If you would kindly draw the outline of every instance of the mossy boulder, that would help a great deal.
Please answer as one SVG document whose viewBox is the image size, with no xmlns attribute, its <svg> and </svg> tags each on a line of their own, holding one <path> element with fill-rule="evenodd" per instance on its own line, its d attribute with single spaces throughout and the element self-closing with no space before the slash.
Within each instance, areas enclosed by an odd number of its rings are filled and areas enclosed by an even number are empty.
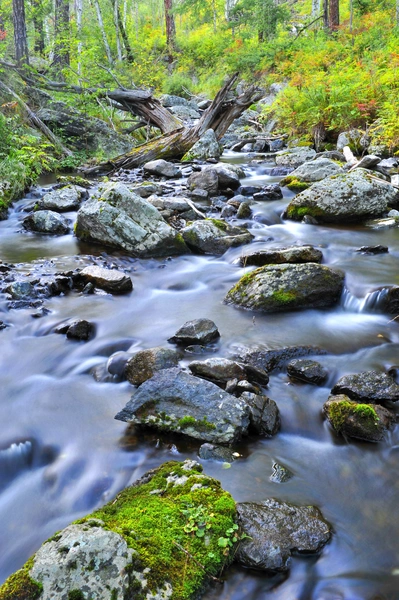
<svg viewBox="0 0 399 600">
<path fill-rule="evenodd" d="M 320 308 L 334 305 L 339 299 L 343 288 L 344 276 L 342 272 L 314 263 L 306 263 L 304 264 L 285 264 L 262 267 L 243 276 L 239 281 L 228 293 L 225 298 L 226 304 L 233 304 L 244 308 L 258 310 L 265 312 L 277 312 L 307 308 Z"/>
<path fill-rule="evenodd" d="M 143 476 L 137 483 L 121 492 L 114 500 L 94 513 L 74 523 L 48 540 L 22 569 L 8 579 L 0 588 L 0 600 L 90 600 L 95 597 L 104 600 L 143 600 L 147 598 L 186 600 L 198 598 L 211 579 L 231 562 L 235 549 L 235 526 L 236 505 L 230 494 L 222 489 L 219 482 L 203 474 L 201 466 L 193 460 L 182 463 L 169 462 Z M 220 544 L 219 539 L 230 541 L 227 547 Z"/>
<path fill-rule="evenodd" d="M 267 248 L 256 251 L 250 251 L 241 256 L 238 263 L 243 267 L 250 266 L 263 266 L 271 264 L 294 263 L 305 263 L 309 262 L 318 263 L 322 262 L 323 256 L 322 251 L 310 245 L 306 245 L 304 246 L 294 246 L 275 248 L 277 247 Z"/>
<path fill-rule="evenodd" d="M 310 216 L 322 222 L 345 222 L 356 221 L 361 222 L 370 218 L 383 216 L 387 211 L 389 207 L 396 206 L 399 198 L 397 189 L 390 184 L 372 175 L 364 169 L 358 169 L 349 173 L 341 173 L 327 177 L 321 181 L 315 183 L 308 189 L 298 194 L 289 204 L 286 211 L 286 216 L 290 219 L 300 221 L 306 216 Z"/>
<path fill-rule="evenodd" d="M 249 243 L 253 239 L 253 235 L 243 228 L 231 226 L 223 220 L 217 219 L 207 219 L 200 221 L 196 221 L 183 229 L 181 233 L 186 244 L 192 251 L 203 254 L 221 255 L 230 248 Z"/>
<path fill-rule="evenodd" d="M 386 432 L 394 423 L 396 419 L 394 414 L 385 408 L 377 404 L 373 405 L 353 401 L 347 396 L 343 394 L 331 395 L 323 407 L 323 413 L 330 423 L 336 433 L 352 438 L 358 439 L 371 442 L 378 442 L 383 440 Z"/>
<path fill-rule="evenodd" d="M 300 189 L 300 186 L 305 184 L 305 190 L 311 184 L 324 179 L 329 176 L 339 173 L 343 173 L 342 167 L 334 161 L 328 158 L 322 157 L 306 162 L 297 168 L 280 182 L 280 185 L 290 187 L 288 188 L 293 189 L 294 182 L 298 182 L 299 187 L 296 189 Z"/>
</svg>

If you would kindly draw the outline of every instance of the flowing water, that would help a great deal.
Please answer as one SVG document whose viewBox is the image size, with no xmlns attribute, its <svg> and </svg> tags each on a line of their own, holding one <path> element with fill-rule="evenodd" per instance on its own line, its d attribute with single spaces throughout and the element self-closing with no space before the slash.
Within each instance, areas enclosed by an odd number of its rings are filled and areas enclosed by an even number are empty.
<svg viewBox="0 0 399 600">
<path fill-rule="evenodd" d="M 164 460 L 195 458 L 198 446 L 182 439 L 164 440 L 153 434 L 127 430 L 126 424 L 112 418 L 128 401 L 133 389 L 127 382 L 97 381 L 92 372 L 102 372 L 109 356 L 117 350 L 137 350 L 164 344 L 186 320 L 202 317 L 213 319 L 222 334 L 215 355 L 228 356 L 241 347 L 262 344 L 271 348 L 308 344 L 321 347 L 328 353 L 317 358 L 330 372 L 325 388 L 290 382 L 284 371 L 272 373 L 267 394 L 279 404 L 282 421 L 281 432 L 272 439 L 250 438 L 239 447 L 242 457 L 226 469 L 222 463 L 203 461 L 205 472 L 219 479 L 238 501 L 261 500 L 269 496 L 299 504 L 316 504 L 331 524 L 335 533 L 320 557 L 295 557 L 288 578 L 272 577 L 242 569 L 231 569 L 223 586 L 208 591 L 205 600 L 370 600 L 399 598 L 399 428 L 393 429 L 381 444 L 349 443 L 335 437 L 321 416 L 321 409 L 334 382 L 344 374 L 399 365 L 399 323 L 377 312 L 379 293 L 369 296 L 370 292 L 399 282 L 399 238 L 397 229 L 373 230 L 360 227 L 306 225 L 282 220 L 281 215 L 292 193 L 280 201 L 256 203 L 250 229 L 256 238 L 251 247 L 259 249 L 275 244 L 310 243 L 322 249 L 325 264 L 345 270 L 347 288 L 340 305 L 330 310 L 312 310 L 264 315 L 222 304 L 227 290 L 248 270 L 236 266 L 243 248 L 230 249 L 223 257 L 189 256 L 158 260 L 138 260 L 80 243 L 71 235 L 54 238 L 21 232 L 22 209 L 32 198 L 17 202 L 8 221 L 0 222 L 0 260 L 17 264 L 30 263 L 32 270 L 61 271 L 85 265 L 92 255 L 99 264 L 113 262 L 131 274 L 135 290 L 126 296 L 68 294 L 45 301 L 50 313 L 39 319 L 32 318 L 33 309 L 7 311 L 5 300 L 0 298 L 0 318 L 12 326 L 0 332 L 0 582 L 23 564 L 45 539 L 74 520 L 113 498 L 118 491 Z M 70 317 L 87 319 L 96 323 L 96 337 L 87 343 L 73 342 L 51 332 L 54 326 Z M 290 469 L 295 477 L 283 484 L 270 482 L 272 464 L 276 461 Z M 255 168 L 243 183 L 262 185 L 279 180 Z M 354 252 L 363 245 L 388 245 L 388 254 L 370 255 Z"/>
</svg>

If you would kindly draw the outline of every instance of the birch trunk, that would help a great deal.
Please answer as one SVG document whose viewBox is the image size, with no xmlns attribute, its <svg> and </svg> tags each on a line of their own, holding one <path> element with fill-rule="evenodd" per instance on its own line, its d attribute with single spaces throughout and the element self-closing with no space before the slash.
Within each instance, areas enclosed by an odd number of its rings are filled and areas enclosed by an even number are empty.
<svg viewBox="0 0 399 600">
<path fill-rule="evenodd" d="M 113 60 L 111 51 L 105 30 L 100 7 L 98 0 L 93 0 L 96 11 L 97 19 L 101 33 L 105 50 L 107 55 L 108 62 L 111 67 L 113 66 Z"/>
</svg>

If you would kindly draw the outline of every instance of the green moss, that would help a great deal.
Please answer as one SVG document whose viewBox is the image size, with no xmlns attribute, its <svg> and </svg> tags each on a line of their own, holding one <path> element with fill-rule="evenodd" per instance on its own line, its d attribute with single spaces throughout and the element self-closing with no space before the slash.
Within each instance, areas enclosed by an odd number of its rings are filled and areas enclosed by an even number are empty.
<svg viewBox="0 0 399 600">
<path fill-rule="evenodd" d="M 275 302 L 281 305 L 290 304 L 296 300 L 297 298 L 297 294 L 293 291 L 288 291 L 278 290 L 274 292 L 273 291 L 272 297 Z"/>
<path fill-rule="evenodd" d="M 189 471 L 183 470 L 181 463 L 170 462 L 157 469 L 149 482 L 128 488 L 119 494 L 114 501 L 79 522 L 81 523 L 91 518 L 101 519 L 105 523 L 105 527 L 122 535 L 130 547 L 137 551 L 137 557 L 132 567 L 132 571 L 151 569 L 146 576 L 150 590 L 154 591 L 168 582 L 173 586 L 173 599 L 180 600 L 192 599 L 198 595 L 208 581 L 207 574 L 215 576 L 230 562 L 233 555 L 233 549 L 227 554 L 218 544 L 218 538 L 224 536 L 226 531 L 234 525 L 235 505 L 233 498 L 226 492 L 221 489 L 219 482 L 210 478 L 205 478 L 199 474 L 200 466 Z M 187 509 L 194 510 L 199 507 L 207 514 L 210 526 L 203 537 L 199 537 L 193 532 L 187 533 L 184 529 L 187 524 Z M 167 481 L 169 476 L 189 478 L 183 485 L 174 485 L 172 480 Z M 192 489 L 195 483 L 202 485 L 197 489 Z M 189 554 L 185 553 L 181 548 L 185 549 Z"/>
<path fill-rule="evenodd" d="M 194 417 L 186 416 L 178 420 L 178 425 L 183 429 L 188 427 L 192 427 L 200 431 L 203 430 L 212 430 L 216 428 L 214 424 L 208 421 L 206 417 L 200 420 L 196 420 Z"/>
<path fill-rule="evenodd" d="M 29 572 L 33 565 L 33 557 L 24 566 L 24 567 L 9 577 L 0 588 L 0 600 L 35 600 L 40 597 L 43 588 L 41 584 L 35 581 L 29 576 Z"/>
<path fill-rule="evenodd" d="M 77 589 L 76 589 L 68 592 L 68 600 L 85 600 L 85 597 L 82 591 Z"/>
<path fill-rule="evenodd" d="M 211 218 L 210 219 L 206 219 L 206 220 L 211 222 L 219 229 L 224 232 L 226 232 L 228 227 L 225 221 L 219 219 L 215 219 Z"/>
<path fill-rule="evenodd" d="M 291 219 L 296 220 L 300 220 L 307 215 L 311 216 L 315 218 L 321 217 L 325 214 L 319 207 L 315 206 L 297 206 L 291 202 L 287 209 L 287 216 Z"/>
<path fill-rule="evenodd" d="M 90 188 L 92 186 L 92 182 L 89 180 L 79 176 L 64 175 L 60 175 L 58 176 L 57 177 L 57 182 L 62 183 L 66 185 L 74 185 L 86 188 Z"/>
<path fill-rule="evenodd" d="M 338 432 L 340 432 L 345 422 L 350 416 L 355 415 L 369 425 L 375 425 L 380 420 L 373 406 L 368 404 L 362 404 L 347 400 L 332 402 L 328 409 L 330 421 L 334 429 Z"/>
<path fill-rule="evenodd" d="M 281 180 L 280 185 L 284 187 L 284 186 L 291 190 L 292 191 L 301 191 L 305 190 L 309 188 L 311 184 L 300 180 L 293 176 L 288 176 Z"/>
</svg>

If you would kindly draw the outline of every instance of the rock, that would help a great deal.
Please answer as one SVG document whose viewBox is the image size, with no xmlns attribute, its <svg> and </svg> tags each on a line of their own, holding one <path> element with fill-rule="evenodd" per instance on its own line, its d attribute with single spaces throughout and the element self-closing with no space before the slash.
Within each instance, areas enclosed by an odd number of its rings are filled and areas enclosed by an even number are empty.
<svg viewBox="0 0 399 600">
<path fill-rule="evenodd" d="M 195 188 L 195 189 L 188 193 L 189 196 L 192 200 L 197 201 L 204 201 L 208 200 L 209 195 L 208 191 L 199 188 Z"/>
<path fill-rule="evenodd" d="M 228 205 L 224 206 L 222 210 L 220 215 L 222 220 L 223 219 L 230 218 L 237 214 L 237 208 L 232 205 L 226 204 Z"/>
<path fill-rule="evenodd" d="M 181 169 L 174 164 L 161 159 L 148 162 L 143 166 L 144 172 L 153 175 L 161 177 L 172 178 L 178 178 L 182 177 Z"/>
<path fill-rule="evenodd" d="M 375 168 L 375 170 L 384 174 L 385 175 L 390 175 L 397 174 L 399 169 L 399 161 L 395 156 L 390 158 L 384 159 L 379 161 Z"/>
<path fill-rule="evenodd" d="M 314 184 L 308 189 L 297 195 L 290 203 L 287 208 L 287 217 L 294 220 L 301 220 L 306 214 L 315 217 L 318 221 L 329 222 L 339 222 L 360 221 L 370 218 L 384 215 L 387 211 L 388 207 L 396 204 L 398 199 L 398 191 L 391 185 L 370 175 L 367 171 L 359 168 L 352 172 L 330 176 L 321 181 Z"/>
<path fill-rule="evenodd" d="M 28 230 L 41 233 L 56 235 L 63 235 L 69 232 L 70 230 L 69 220 L 56 212 L 49 210 L 38 210 L 26 217 L 23 221 L 23 227 Z"/>
<path fill-rule="evenodd" d="M 134 385 L 138 386 L 153 376 L 157 372 L 163 369 L 167 369 L 178 365 L 180 357 L 180 353 L 173 349 L 158 347 L 140 351 L 127 361 L 125 369 L 125 374 L 128 381 Z"/>
<path fill-rule="evenodd" d="M 379 245 L 375 245 L 377 246 L 362 246 L 354 251 L 359 252 L 367 254 L 375 254 L 388 253 L 389 250 L 387 246 Z"/>
<path fill-rule="evenodd" d="M 253 266 L 264 266 L 270 264 L 295 263 L 308 263 L 306 262 L 320 263 L 323 258 L 322 252 L 310 245 L 306 246 L 294 246 L 278 248 L 269 248 L 242 255 L 239 260 L 240 267 Z"/>
<path fill-rule="evenodd" d="M 49 210 L 58 212 L 69 211 L 73 211 L 79 208 L 81 200 L 81 193 L 77 190 L 75 186 L 70 186 L 55 190 L 54 190 L 46 194 L 38 201 L 37 205 L 40 210 Z"/>
<path fill-rule="evenodd" d="M 148 198 L 153 195 L 162 194 L 163 189 L 161 185 L 153 182 L 144 182 L 138 186 L 132 187 L 131 191 L 142 198 Z"/>
<path fill-rule="evenodd" d="M 3 290 L 7 293 L 10 294 L 13 299 L 17 300 L 29 298 L 34 296 L 34 287 L 30 281 L 16 281 L 11 283 Z"/>
<path fill-rule="evenodd" d="M 284 151 L 278 152 L 275 158 L 277 166 L 284 166 L 297 167 L 303 163 L 307 161 L 311 160 L 316 156 L 316 152 L 312 149 L 307 147 L 294 147 Z"/>
<path fill-rule="evenodd" d="M 175 335 L 168 339 L 169 342 L 184 345 L 189 345 L 194 344 L 205 345 L 217 340 L 220 336 L 218 329 L 214 322 L 211 320 L 202 318 L 189 321 L 179 328 Z"/>
<path fill-rule="evenodd" d="M 270 349 L 259 346 L 258 347 L 242 348 L 241 351 L 233 356 L 236 360 L 243 362 L 247 366 L 256 367 L 268 372 L 278 369 L 282 369 L 291 359 L 312 355 L 325 355 L 326 351 L 313 346 L 296 346 L 277 349 Z"/>
<path fill-rule="evenodd" d="M 218 189 L 223 190 L 230 189 L 235 190 L 239 188 L 240 184 L 239 175 L 235 171 L 235 170 L 230 168 L 230 165 L 226 165 L 222 163 L 207 167 L 205 167 L 204 172 L 212 171 L 216 172 L 218 179 Z"/>
<path fill-rule="evenodd" d="M 146 598 L 156 600 L 180 599 L 194 600 L 202 596 L 211 576 L 218 577 L 220 568 L 226 568 L 233 559 L 237 542 L 232 540 L 229 554 L 218 542 L 229 531 L 235 531 L 235 503 L 230 494 L 222 489 L 218 481 L 203 474 L 201 465 L 194 460 L 182 463 L 169 462 L 147 473 L 135 484 L 123 490 L 108 504 L 59 532 L 42 545 L 38 552 L 0 587 L 0 600 L 88 600 L 114 600 Z M 191 559 L 187 565 L 187 555 Z"/>
<path fill-rule="evenodd" d="M 54 332 L 58 334 L 66 334 L 68 339 L 73 339 L 81 341 L 85 341 L 89 340 L 93 336 L 95 332 L 95 328 L 94 324 L 89 322 L 86 320 L 77 320 L 72 323 L 63 324 L 55 328 Z"/>
<path fill-rule="evenodd" d="M 316 361 L 305 359 L 293 359 L 287 366 L 287 371 L 290 377 L 312 384 L 321 385 L 328 379 L 328 371 L 321 364 Z"/>
<path fill-rule="evenodd" d="M 249 408 L 244 401 L 225 392 L 216 385 L 208 381 L 200 379 L 182 371 L 178 368 L 161 370 L 140 386 L 124 409 L 116 415 L 116 419 L 165 431 L 181 433 L 194 438 L 218 444 L 230 444 L 236 442 L 247 433 L 249 422 Z"/>
<path fill-rule="evenodd" d="M 163 106 L 168 108 L 178 106 L 183 106 L 190 107 L 190 102 L 185 98 L 180 96 L 169 94 L 164 94 L 160 99 Z"/>
<path fill-rule="evenodd" d="M 156 208 L 151 205 L 148 201 L 130 192 L 125 185 L 118 183 L 107 183 L 100 190 L 101 195 L 98 199 L 94 197 L 85 202 L 78 212 L 75 232 L 78 238 L 117 248 L 139 257 L 164 256 L 184 253 L 188 250 L 183 240 L 163 219 Z"/>
<path fill-rule="evenodd" d="M 246 370 L 236 362 L 223 358 L 213 357 L 202 361 L 193 361 L 188 366 L 191 372 L 196 376 L 222 383 L 225 383 L 231 379 L 241 380 L 246 379 Z"/>
<path fill-rule="evenodd" d="M 63 137 L 68 139 L 68 143 L 76 150 L 81 150 L 93 152 L 100 151 L 107 156 L 116 156 L 129 151 L 133 145 L 130 136 L 125 136 L 118 134 L 103 121 L 82 113 L 63 102 L 57 101 L 49 101 L 46 106 L 37 111 L 37 116 L 52 130 L 62 130 Z"/>
<path fill-rule="evenodd" d="M 209 158 L 219 158 L 221 153 L 221 146 L 220 146 L 213 129 L 208 129 L 201 137 L 183 157 L 181 162 L 191 161 L 195 159 L 201 160 L 205 160 Z"/>
<path fill-rule="evenodd" d="M 219 182 L 218 175 L 214 169 L 206 170 L 205 169 L 200 172 L 195 172 L 190 175 L 187 181 L 188 188 L 192 191 L 198 189 L 203 190 L 207 192 L 209 196 L 213 196 L 217 195 Z"/>
<path fill-rule="evenodd" d="M 240 219 L 247 219 L 251 217 L 252 215 L 252 210 L 250 206 L 250 203 L 246 202 L 242 202 L 239 206 L 238 210 L 237 211 L 237 218 Z"/>
<path fill-rule="evenodd" d="M 213 460 L 231 463 L 236 459 L 235 453 L 229 448 L 208 443 L 205 443 L 200 446 L 198 453 L 199 457 L 203 460 Z"/>
<path fill-rule="evenodd" d="M 201 115 L 198 111 L 188 106 L 176 105 L 169 108 L 170 111 L 177 117 L 182 120 L 187 120 L 191 121 L 192 120 L 199 119 Z"/>
<path fill-rule="evenodd" d="M 108 269 L 97 266 L 88 266 L 79 272 L 79 277 L 83 282 L 84 284 L 91 283 L 96 287 L 111 293 L 116 294 L 129 293 L 133 288 L 131 277 L 120 271 L 112 269 Z"/>
<path fill-rule="evenodd" d="M 322 158 L 327 158 L 336 161 L 340 162 L 345 163 L 345 157 L 343 153 L 339 151 L 335 150 L 331 150 L 333 151 L 328 151 L 320 152 L 316 154 L 315 159 Z"/>
<path fill-rule="evenodd" d="M 360 403 L 353 401 L 347 396 L 343 394 L 330 396 L 323 408 L 323 412 L 337 434 L 338 433 L 353 438 L 371 442 L 378 442 L 383 440 L 386 432 L 394 423 L 396 419 L 395 415 L 385 408 L 377 404 L 372 405 Z"/>
<path fill-rule="evenodd" d="M 344 277 L 343 273 L 315 263 L 306 263 L 304 264 L 287 264 L 262 267 L 243 276 L 239 281 L 228 293 L 225 298 L 225 303 L 265 312 L 276 312 L 292 310 L 303 308 L 318 308 L 334 305 L 339 299 L 343 289 Z"/>
<path fill-rule="evenodd" d="M 253 239 L 253 235 L 243 228 L 234 227 L 221 220 L 213 219 L 205 219 L 207 220 L 197 221 L 186 227 L 181 231 L 184 241 L 190 249 L 196 252 L 207 254 L 221 255 L 230 248 L 249 243 Z"/>
<path fill-rule="evenodd" d="M 343 375 L 331 390 L 332 394 L 345 394 L 352 400 L 359 402 L 367 403 L 384 404 L 388 402 L 397 402 L 399 399 L 399 385 L 395 382 L 393 378 L 386 374 L 375 371 L 368 371 L 344 376 Z"/>
<path fill-rule="evenodd" d="M 260 191 L 253 193 L 253 199 L 256 201 L 269 201 L 278 200 L 284 197 L 281 188 L 279 184 L 271 184 L 264 187 Z"/>
<path fill-rule="evenodd" d="M 164 197 L 160 198 L 157 196 L 152 196 L 147 199 L 148 201 L 159 210 L 165 219 L 168 214 L 170 218 L 176 215 L 176 214 L 187 220 L 194 220 L 205 217 L 198 208 L 195 212 L 192 203 L 189 204 L 186 198 L 182 197 Z"/>
<path fill-rule="evenodd" d="M 244 185 L 240 187 L 239 191 L 240 195 L 247 196 L 253 196 L 258 193 L 260 193 L 262 190 L 261 186 Z"/>
<path fill-rule="evenodd" d="M 374 155 L 364 155 L 358 163 L 351 168 L 351 171 L 358 168 L 372 169 L 374 167 L 381 161 L 381 157 Z"/>
<path fill-rule="evenodd" d="M 245 567 L 267 571 L 287 571 L 290 566 L 290 556 L 294 553 L 318 554 L 331 537 L 330 527 L 316 507 L 312 506 L 297 507 L 290 504 L 273 499 L 269 499 L 258 503 L 249 502 L 236 504 L 239 524 L 243 532 L 250 537 L 241 541 L 235 560 Z"/>
<path fill-rule="evenodd" d="M 279 410 L 275 401 L 264 395 L 245 392 L 239 397 L 246 401 L 250 409 L 250 429 L 257 434 L 266 437 L 271 437 L 277 433 L 280 428 L 281 423 Z"/>
<path fill-rule="evenodd" d="M 110 374 L 118 377 L 119 378 L 125 378 L 125 371 L 127 362 L 131 358 L 131 354 L 127 352 L 123 351 L 117 351 L 110 356 L 108 360 L 106 365 L 106 369 Z"/>
<path fill-rule="evenodd" d="M 352 151 L 356 154 L 361 154 L 368 145 L 368 140 L 363 131 L 353 129 L 348 131 L 340 133 L 338 137 L 337 144 L 337 150 L 342 151 L 345 146 L 349 146 Z"/>
<path fill-rule="evenodd" d="M 300 181 L 312 183 L 322 180 L 329 176 L 340 173 L 344 173 L 342 167 L 332 160 L 325 158 L 320 158 L 306 162 L 292 171 L 286 179 L 296 179 Z M 286 185 L 282 179 L 281 185 Z"/>
<path fill-rule="evenodd" d="M 290 480 L 294 476 L 292 472 L 288 469 L 282 465 L 278 463 L 273 463 L 272 468 L 272 473 L 269 479 L 275 483 L 284 483 Z"/>
</svg>

